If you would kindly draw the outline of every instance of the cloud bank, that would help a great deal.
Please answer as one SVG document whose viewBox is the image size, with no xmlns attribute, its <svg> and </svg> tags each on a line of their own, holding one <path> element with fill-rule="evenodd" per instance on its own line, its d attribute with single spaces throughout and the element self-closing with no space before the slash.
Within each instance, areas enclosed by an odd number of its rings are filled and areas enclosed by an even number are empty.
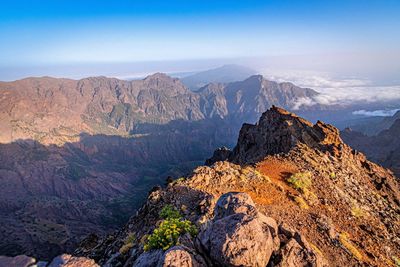
<svg viewBox="0 0 400 267">
<path fill-rule="evenodd" d="M 396 112 L 400 110 L 400 109 L 392 109 L 390 110 L 373 110 L 375 111 L 358 110 L 351 113 L 354 115 L 359 115 L 371 117 L 372 116 L 393 116 Z"/>
<path fill-rule="evenodd" d="M 324 105 L 334 105 L 349 106 L 357 104 L 385 103 L 386 102 L 400 101 L 400 85 L 380 86 L 367 79 L 352 77 L 335 77 L 329 73 L 308 71 L 277 71 L 265 70 L 261 73 L 268 79 L 280 82 L 289 81 L 299 86 L 311 88 L 320 93 L 319 95 L 311 98 L 309 97 L 297 99 L 293 105 L 293 109 L 296 110 L 303 106 L 311 106 L 319 104 Z M 376 114 L 385 114 L 383 109 L 381 112 L 377 112 Z"/>
</svg>

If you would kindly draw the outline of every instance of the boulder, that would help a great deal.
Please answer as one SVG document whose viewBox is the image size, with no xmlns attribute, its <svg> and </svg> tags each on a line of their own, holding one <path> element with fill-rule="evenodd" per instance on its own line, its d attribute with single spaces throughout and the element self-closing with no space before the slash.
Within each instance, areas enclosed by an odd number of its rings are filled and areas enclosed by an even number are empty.
<svg viewBox="0 0 400 267">
<path fill-rule="evenodd" d="M 154 266 L 154 267 L 158 266 L 158 265 L 161 260 L 163 256 L 163 251 L 160 249 L 156 250 L 154 250 L 142 253 L 136 260 L 133 265 L 133 267 L 145 267 Z"/>
<path fill-rule="evenodd" d="M 242 213 L 255 216 L 257 213 L 254 202 L 249 195 L 245 193 L 235 192 L 230 192 L 221 196 L 218 200 L 215 207 L 215 220 L 220 219 L 227 216 L 239 213 Z"/>
<path fill-rule="evenodd" d="M 55 257 L 48 266 L 49 267 L 99 267 L 99 265 L 92 259 L 91 259 L 84 257 L 77 257 L 67 254 L 62 254 L 62 255 Z"/>
<path fill-rule="evenodd" d="M 300 244 L 296 239 L 292 238 L 281 248 L 280 252 L 280 256 L 281 260 L 276 266 L 283 267 L 319 267 L 328 266 L 324 258 L 317 252 L 310 248 L 308 244 Z"/>
<path fill-rule="evenodd" d="M 270 228 L 267 224 L 268 220 L 272 228 L 276 230 L 277 228 L 275 223 L 265 218 L 261 219 L 250 196 L 245 193 L 230 192 L 221 196 L 216 205 L 214 220 L 210 223 L 206 229 L 201 232 L 198 237 L 198 242 L 202 252 L 206 253 L 211 262 L 224 266 L 266 266 L 270 258 L 272 253 L 276 248 L 276 243 L 274 243 Z"/>
<path fill-rule="evenodd" d="M 207 266 L 204 260 L 198 255 L 194 253 L 189 252 L 189 249 L 186 248 L 182 246 L 174 246 L 166 251 L 158 265 L 158 267 L 200 267 Z"/>
</svg>

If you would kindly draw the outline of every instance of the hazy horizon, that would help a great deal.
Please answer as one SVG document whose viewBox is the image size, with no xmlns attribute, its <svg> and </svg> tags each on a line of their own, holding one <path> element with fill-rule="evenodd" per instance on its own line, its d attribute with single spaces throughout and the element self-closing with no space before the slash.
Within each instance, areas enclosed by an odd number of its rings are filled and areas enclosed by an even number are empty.
<svg viewBox="0 0 400 267">
<path fill-rule="evenodd" d="M 0 32 L 2 39 L 0 46 L 0 80 L 8 81 L 30 76 L 49 76 L 75 78 L 101 75 L 115 77 L 127 77 L 154 72 L 187 72 L 208 69 L 227 64 L 239 64 L 254 68 L 258 71 L 269 70 L 328 72 L 341 75 L 362 77 L 392 85 L 400 82 L 397 75 L 400 71 L 400 22 L 398 18 L 400 1 L 306 1 L 203 1 L 199 2 L 165 1 L 154 1 L 150 4 L 130 1 L 46 1 L 15 1 L 1 4 Z"/>
<path fill-rule="evenodd" d="M 91 76 L 102 76 L 129 79 L 141 78 L 156 72 L 162 72 L 175 76 L 216 68 L 230 63 L 249 67 L 271 80 L 280 82 L 289 81 L 299 86 L 312 88 L 323 94 L 317 101 L 324 104 L 347 103 L 360 100 L 366 103 L 400 101 L 400 49 L 399 20 L 400 1 L 381 1 L 374 0 L 362 1 L 351 0 L 346 1 L 206 1 L 191 3 L 179 1 L 154 1 L 150 4 L 128 1 L 111 2 L 107 1 L 16 1 L 5 4 L 0 12 L 0 33 L 3 39 L 0 45 L 0 81 L 11 81 L 28 77 L 47 76 L 78 79 Z M 399 107 L 392 104 L 386 108 L 394 110 Z M 314 104 L 306 101 L 302 104 Z"/>
</svg>

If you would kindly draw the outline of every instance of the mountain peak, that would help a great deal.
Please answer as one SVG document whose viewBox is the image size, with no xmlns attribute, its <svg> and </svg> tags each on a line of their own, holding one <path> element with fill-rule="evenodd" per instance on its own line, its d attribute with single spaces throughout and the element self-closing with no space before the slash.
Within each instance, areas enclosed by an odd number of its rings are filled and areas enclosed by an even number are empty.
<svg viewBox="0 0 400 267">
<path fill-rule="evenodd" d="M 163 73 L 158 72 L 148 76 L 144 79 L 142 80 L 143 84 L 146 89 L 161 90 L 165 92 L 168 92 L 168 94 L 178 95 L 179 94 L 183 94 L 187 93 L 187 89 L 178 78 L 173 78 L 164 73 Z"/>
<path fill-rule="evenodd" d="M 146 80 L 173 80 L 175 79 L 171 77 L 164 73 L 158 72 L 155 73 L 147 76 L 143 79 Z"/>
<path fill-rule="evenodd" d="M 230 161 L 242 164 L 254 163 L 259 161 L 269 155 L 273 155 L 281 153 L 287 153 L 297 146 L 301 144 L 328 154 L 337 155 L 343 143 L 340 137 L 338 129 L 331 125 L 319 121 L 314 125 L 310 122 L 282 108 L 273 105 L 270 109 L 263 113 L 259 121 L 255 125 L 249 124 L 243 124 L 236 147 L 229 153 L 223 152 L 226 158 L 228 155 Z M 221 161 L 221 155 L 214 154 L 214 157 Z M 214 162 L 211 158 L 207 163 L 209 164 Z"/>
</svg>

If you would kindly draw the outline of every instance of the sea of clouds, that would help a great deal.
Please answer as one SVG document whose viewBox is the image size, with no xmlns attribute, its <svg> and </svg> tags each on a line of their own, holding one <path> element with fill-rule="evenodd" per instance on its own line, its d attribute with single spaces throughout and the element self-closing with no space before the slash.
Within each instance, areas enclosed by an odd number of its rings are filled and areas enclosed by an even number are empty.
<svg viewBox="0 0 400 267">
<path fill-rule="evenodd" d="M 316 96 L 297 99 L 292 108 L 296 110 L 304 106 L 310 106 L 318 104 L 325 105 L 334 105 L 347 106 L 365 104 L 366 107 L 372 103 L 382 103 L 400 101 L 400 85 L 380 86 L 365 78 L 347 77 L 336 77 L 329 73 L 324 72 L 302 71 L 283 71 L 265 70 L 261 73 L 268 79 L 280 82 L 288 81 L 292 82 L 296 85 L 303 87 L 311 88 L 320 93 Z M 391 116 L 399 109 L 379 110 L 368 111 L 367 107 L 366 110 L 353 111 L 353 115 L 376 116 Z"/>
</svg>

